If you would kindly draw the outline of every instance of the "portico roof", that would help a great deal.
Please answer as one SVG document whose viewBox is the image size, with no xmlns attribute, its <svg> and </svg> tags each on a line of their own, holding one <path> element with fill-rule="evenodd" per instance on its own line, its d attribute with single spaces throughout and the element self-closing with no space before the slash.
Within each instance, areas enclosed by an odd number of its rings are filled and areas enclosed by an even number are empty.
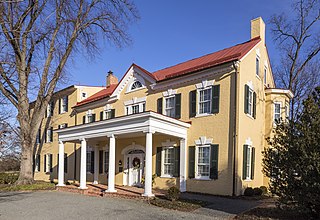
<svg viewBox="0 0 320 220">
<path fill-rule="evenodd" d="M 59 134 L 59 140 L 64 142 L 69 141 L 78 141 L 81 139 L 87 139 L 99 137 L 121 136 L 122 135 L 147 132 L 158 133 L 169 135 L 181 138 L 187 138 L 187 130 L 192 124 L 185 122 L 166 116 L 150 111 L 146 112 L 123 116 L 101 121 L 85 124 L 78 125 L 61 129 L 54 130 Z"/>
</svg>

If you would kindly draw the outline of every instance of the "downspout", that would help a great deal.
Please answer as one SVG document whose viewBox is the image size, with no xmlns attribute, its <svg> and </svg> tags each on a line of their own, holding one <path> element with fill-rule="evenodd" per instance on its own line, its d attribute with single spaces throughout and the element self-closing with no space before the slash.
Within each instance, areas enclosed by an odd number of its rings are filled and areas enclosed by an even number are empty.
<svg viewBox="0 0 320 220">
<path fill-rule="evenodd" d="M 76 181 L 76 177 L 77 165 L 77 155 L 76 150 L 77 152 L 76 143 L 74 143 L 74 159 L 75 157 L 74 162 L 74 182 Z M 77 113 L 75 110 L 75 123 L 73 124 L 77 125 Z"/>
<path fill-rule="evenodd" d="M 236 170 L 236 164 L 237 146 L 237 100 L 238 78 L 238 70 L 239 62 L 237 61 L 233 61 L 232 64 L 235 71 L 235 80 L 234 99 L 234 117 L 233 136 L 233 183 L 232 196 L 236 196 L 237 181 Z"/>
</svg>

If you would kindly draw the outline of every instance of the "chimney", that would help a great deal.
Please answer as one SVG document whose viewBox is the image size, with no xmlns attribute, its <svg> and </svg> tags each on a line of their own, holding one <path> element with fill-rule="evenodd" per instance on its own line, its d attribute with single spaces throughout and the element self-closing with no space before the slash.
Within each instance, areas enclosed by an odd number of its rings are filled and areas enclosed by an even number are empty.
<svg viewBox="0 0 320 220">
<path fill-rule="evenodd" d="M 106 78 L 106 86 L 108 87 L 113 84 L 118 84 L 118 78 L 115 76 L 114 76 L 112 71 L 110 70 L 109 69 L 108 74 Z"/>
<path fill-rule="evenodd" d="M 251 39 L 255 38 L 260 36 L 262 42 L 265 44 L 265 24 L 262 18 L 260 17 L 257 18 L 252 20 L 251 21 Z"/>
</svg>

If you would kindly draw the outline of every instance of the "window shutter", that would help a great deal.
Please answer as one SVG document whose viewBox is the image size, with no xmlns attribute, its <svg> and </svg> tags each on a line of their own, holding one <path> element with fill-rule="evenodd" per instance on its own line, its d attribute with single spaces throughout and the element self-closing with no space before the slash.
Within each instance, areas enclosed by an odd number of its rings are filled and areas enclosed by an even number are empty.
<svg viewBox="0 0 320 220">
<path fill-rule="evenodd" d="M 51 127 L 50 130 L 50 140 L 51 138 L 50 142 L 53 142 L 53 127 Z"/>
<path fill-rule="evenodd" d="M 95 122 L 96 120 L 96 114 L 92 114 L 92 122 Z"/>
<path fill-rule="evenodd" d="M 36 155 L 34 155 L 33 160 L 33 170 L 35 173 L 36 170 L 35 169 Z"/>
<path fill-rule="evenodd" d="M 157 176 L 161 176 L 161 157 L 162 147 L 157 147 L 156 162 L 156 174 Z"/>
<path fill-rule="evenodd" d="M 64 172 L 67 173 L 68 171 L 68 157 L 66 153 L 64 155 Z"/>
<path fill-rule="evenodd" d="M 105 112 L 101 111 L 100 114 L 100 121 L 104 120 L 103 119 L 103 113 Z"/>
<path fill-rule="evenodd" d="M 111 109 L 111 118 L 115 118 L 115 109 Z"/>
<path fill-rule="evenodd" d="M 247 85 L 245 85 L 245 97 L 244 108 L 244 112 L 246 115 L 249 111 L 249 86 Z"/>
<path fill-rule="evenodd" d="M 100 150 L 99 153 L 99 172 L 100 174 L 103 173 L 103 150 Z"/>
<path fill-rule="evenodd" d="M 252 149 L 251 160 L 251 178 L 253 181 L 254 177 L 254 173 L 255 159 L 255 148 L 254 147 L 250 148 Z"/>
<path fill-rule="evenodd" d="M 37 161 L 38 165 L 38 171 L 40 171 L 40 164 L 41 158 L 39 154 L 37 155 L 37 159 L 38 163 Z"/>
<path fill-rule="evenodd" d="M 85 120 L 86 116 L 84 114 L 83 118 L 82 122 L 83 120 L 83 124 L 85 124 Z"/>
<path fill-rule="evenodd" d="M 190 91 L 189 96 L 189 117 L 195 117 L 196 115 L 196 94 L 197 96 L 196 90 L 192 90 L 194 91 Z"/>
<path fill-rule="evenodd" d="M 243 148 L 243 179 L 245 180 L 247 176 L 247 168 L 246 170 L 247 162 L 248 157 L 247 159 L 247 157 L 248 145 L 244 145 Z"/>
<path fill-rule="evenodd" d="M 219 145 L 211 145 L 211 156 L 210 173 L 210 179 L 218 179 L 218 165 Z"/>
<path fill-rule="evenodd" d="M 94 173 L 94 158 L 95 154 L 94 156 L 94 151 L 91 151 L 91 165 L 90 163 L 91 167 L 90 172 L 93 173 Z"/>
<path fill-rule="evenodd" d="M 68 112 L 68 96 L 66 96 L 66 112 Z"/>
<path fill-rule="evenodd" d="M 48 109 L 48 105 L 45 111 L 45 118 L 49 117 L 48 116 L 47 113 Z"/>
<path fill-rule="evenodd" d="M 44 155 L 44 172 L 47 172 L 47 167 L 46 164 L 47 166 L 46 162 L 47 163 L 46 159 L 46 155 Z M 40 167 L 40 164 L 39 165 Z"/>
<path fill-rule="evenodd" d="M 61 98 L 59 98 L 59 114 L 61 114 Z"/>
<path fill-rule="evenodd" d="M 174 150 L 175 161 L 174 162 L 174 172 L 173 176 L 175 177 L 179 177 L 180 169 L 180 147 L 175 147 Z"/>
<path fill-rule="evenodd" d="M 253 117 L 255 120 L 256 116 L 256 92 L 254 92 L 253 95 Z"/>
<path fill-rule="evenodd" d="M 180 94 L 176 94 L 175 97 L 175 117 L 176 119 L 180 119 L 181 117 L 181 92 Z"/>
<path fill-rule="evenodd" d="M 219 113 L 219 103 L 220 89 L 220 85 L 216 85 L 212 87 L 212 113 Z"/>
<path fill-rule="evenodd" d="M 51 107 L 50 112 L 51 110 L 51 115 L 52 117 L 54 113 L 54 109 L 55 103 L 53 100 L 51 103 Z"/>
<path fill-rule="evenodd" d="M 53 171 L 52 166 L 52 162 L 53 156 L 51 153 L 49 156 L 49 160 L 50 164 L 49 162 L 50 172 L 52 172 Z"/>
<path fill-rule="evenodd" d="M 158 98 L 157 101 L 157 113 L 163 114 L 163 98 Z"/>
<path fill-rule="evenodd" d="M 189 178 L 195 178 L 195 146 L 189 146 Z"/>
<path fill-rule="evenodd" d="M 46 127 L 45 131 L 45 135 L 44 133 L 45 139 L 45 143 L 47 143 L 47 138 L 48 134 L 47 136 L 48 131 Z"/>
</svg>

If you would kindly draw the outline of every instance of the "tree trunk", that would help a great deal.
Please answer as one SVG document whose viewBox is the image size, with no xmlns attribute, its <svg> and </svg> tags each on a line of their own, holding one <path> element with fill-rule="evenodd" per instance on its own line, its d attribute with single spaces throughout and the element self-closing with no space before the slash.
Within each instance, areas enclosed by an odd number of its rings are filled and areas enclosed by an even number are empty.
<svg viewBox="0 0 320 220">
<path fill-rule="evenodd" d="M 33 147 L 31 147 L 32 145 L 30 138 L 27 139 L 23 140 L 22 139 L 21 148 L 22 146 L 21 153 L 20 173 L 20 174 L 18 179 L 16 183 L 18 185 L 28 184 L 32 184 L 34 182 L 33 169 Z"/>
</svg>

